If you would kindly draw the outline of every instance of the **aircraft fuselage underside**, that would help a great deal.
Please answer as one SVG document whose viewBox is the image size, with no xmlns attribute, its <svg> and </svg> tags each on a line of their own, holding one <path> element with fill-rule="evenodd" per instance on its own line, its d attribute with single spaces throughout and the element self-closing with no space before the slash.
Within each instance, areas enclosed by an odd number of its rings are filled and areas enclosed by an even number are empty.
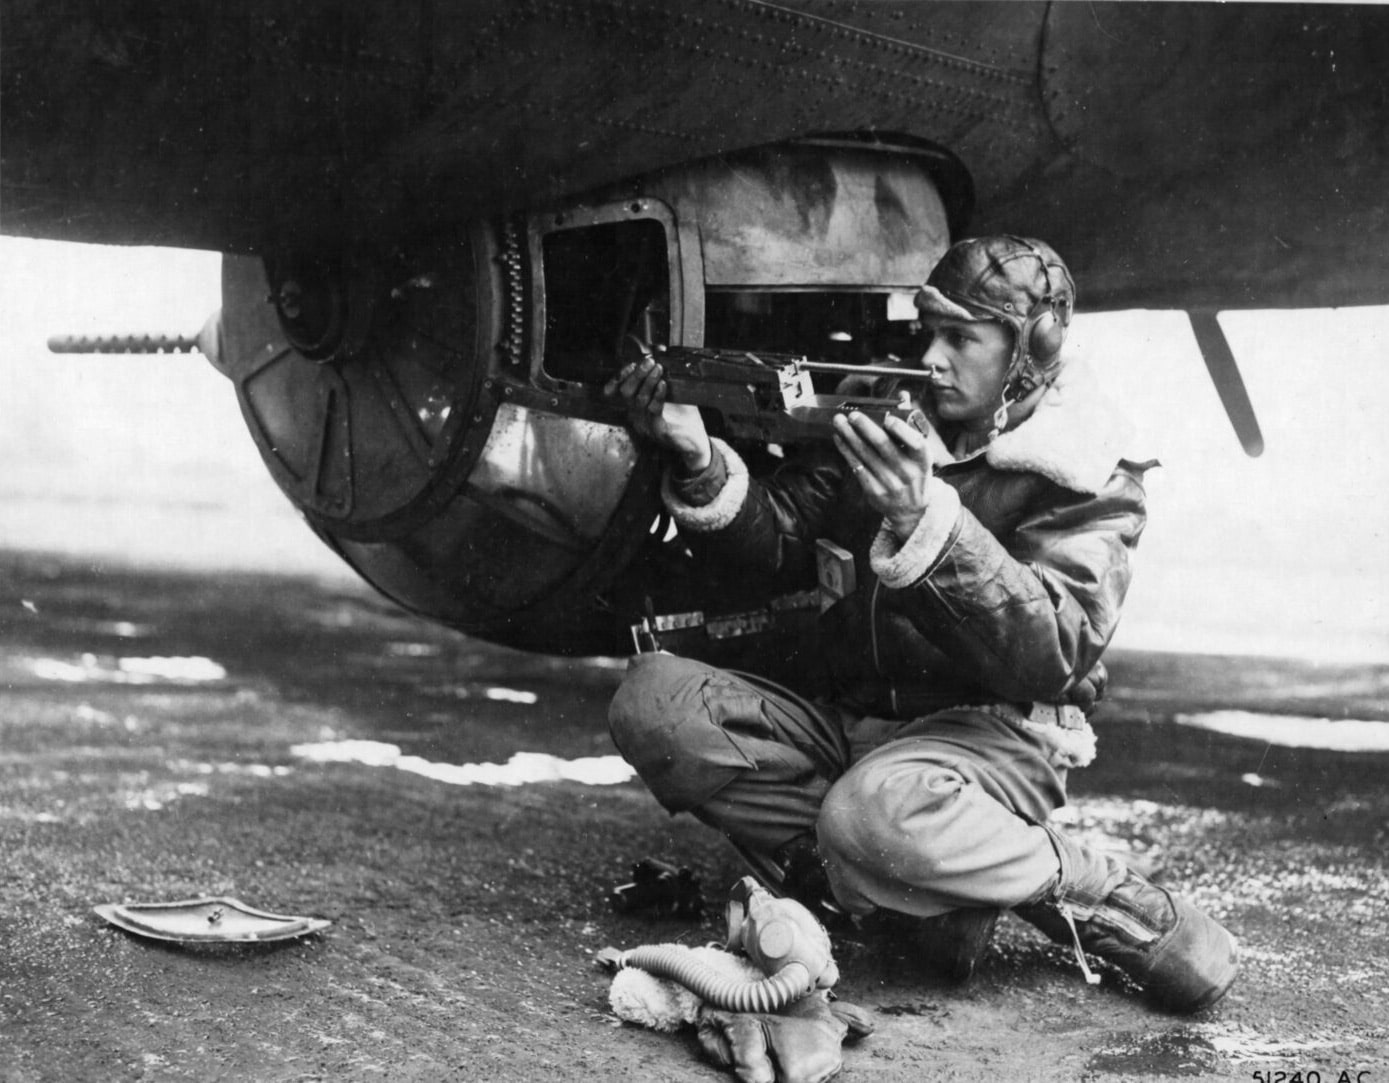
<svg viewBox="0 0 1389 1083">
<path fill-rule="evenodd" d="M 957 162 L 930 147 L 845 138 L 785 144 L 672 169 L 558 206 L 405 243 L 388 253 L 269 253 L 263 258 L 226 256 L 217 367 L 232 379 L 250 432 L 274 478 L 321 538 L 382 593 L 415 612 L 485 639 L 557 653 L 619 653 L 632 647 L 631 622 L 655 614 L 682 624 L 682 634 L 730 640 L 773 621 L 802 625 L 814 617 L 814 599 L 767 611 L 772 586 L 735 578 L 716 589 L 694 570 L 679 534 L 668 529 L 657 494 L 660 461 L 637 443 L 600 387 L 616 371 L 626 335 L 657 346 L 714 346 L 741 351 L 789 351 L 850 365 L 921 354 L 912 295 L 950 242 L 950 225 L 968 210 Z"/>
<path fill-rule="evenodd" d="M 632 648 L 630 625 L 644 615 L 719 654 L 719 642 L 777 625 L 807 628 L 817 610 L 811 581 L 788 605 L 786 587 L 727 576 L 716 588 L 700 575 L 660 509 L 658 458 L 633 440 L 618 409 L 601 395 L 629 335 L 651 344 L 799 353 L 849 366 L 918 356 L 921 346 L 911 295 L 941 255 L 969 205 L 958 162 L 929 146 L 845 138 L 805 141 L 696 162 L 532 213 L 471 223 L 456 232 L 404 242 L 389 252 L 272 252 L 261 258 L 226 256 L 217 365 L 234 383 L 244 418 L 274 479 L 319 535 L 379 591 L 411 610 L 480 637 L 530 649 L 570 653 L 618 653 Z"/>
</svg>

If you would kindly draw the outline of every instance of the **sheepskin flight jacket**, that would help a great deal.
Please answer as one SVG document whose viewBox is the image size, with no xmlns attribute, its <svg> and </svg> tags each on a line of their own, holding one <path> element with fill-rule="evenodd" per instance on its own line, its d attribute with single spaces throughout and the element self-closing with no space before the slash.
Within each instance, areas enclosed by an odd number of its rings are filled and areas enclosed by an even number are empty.
<svg viewBox="0 0 1389 1083">
<path fill-rule="evenodd" d="M 848 710 L 904 719 L 959 705 L 1011 704 L 1025 713 L 1035 704 L 1075 704 L 1088 712 L 1104 688 L 1101 655 L 1115 630 L 1130 580 L 1130 558 L 1146 522 L 1143 472 L 1155 464 L 1124 458 L 1130 427 L 1081 362 L 1072 360 L 1038 402 L 1031 416 L 970 457 L 939 466 L 929 484 L 929 506 L 912 536 L 902 543 L 876 518 L 840 456 L 829 447 L 806 452 L 765 478 L 753 478 L 734 449 L 715 439 L 715 464 L 695 479 L 665 478 L 664 502 L 700 557 L 796 588 L 814 575 L 816 539 L 824 538 L 854 554 L 857 589 L 821 614 L 817 666 L 823 665 L 831 697 Z"/>
</svg>

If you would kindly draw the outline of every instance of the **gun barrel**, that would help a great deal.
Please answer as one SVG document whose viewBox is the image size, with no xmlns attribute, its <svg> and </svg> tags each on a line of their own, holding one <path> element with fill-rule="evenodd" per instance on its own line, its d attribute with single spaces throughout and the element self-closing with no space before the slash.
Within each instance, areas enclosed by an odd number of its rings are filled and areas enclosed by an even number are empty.
<svg viewBox="0 0 1389 1083">
<path fill-rule="evenodd" d="M 129 334 L 100 336 L 62 335 L 51 336 L 47 343 L 50 352 L 65 354 L 134 354 L 191 353 L 200 350 L 200 342 L 196 336 L 182 336 Z"/>
<path fill-rule="evenodd" d="M 927 382 L 931 381 L 931 375 L 927 370 L 921 369 L 902 368 L 890 366 L 859 365 L 802 360 L 795 363 L 799 369 L 812 372 L 829 372 L 842 373 L 847 375 L 880 376 L 894 377 Z"/>
</svg>

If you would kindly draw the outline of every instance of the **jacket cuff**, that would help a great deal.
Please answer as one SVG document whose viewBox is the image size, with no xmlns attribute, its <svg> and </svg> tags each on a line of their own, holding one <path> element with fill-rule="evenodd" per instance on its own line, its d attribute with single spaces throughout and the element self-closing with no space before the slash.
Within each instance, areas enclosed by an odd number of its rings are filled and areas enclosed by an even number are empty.
<svg viewBox="0 0 1389 1083">
<path fill-rule="evenodd" d="M 728 479 L 727 464 L 722 454 L 712 451 L 708 465 L 703 470 L 693 474 L 686 474 L 677 460 L 670 470 L 671 490 L 679 503 L 690 506 L 705 506 L 712 502 L 722 490 Z"/>
<path fill-rule="evenodd" d="M 961 506 L 957 491 L 941 479 L 933 477 L 928 484 L 928 505 L 920 521 L 910 537 L 901 543 L 886 525 L 881 528 L 871 548 L 870 561 L 872 569 L 884 585 L 892 589 L 902 589 L 912 585 L 925 576 L 943 553 L 954 534 Z"/>
<path fill-rule="evenodd" d="M 696 533 L 714 532 L 729 526 L 742 508 L 748 494 L 749 474 L 746 464 L 726 442 L 716 437 L 711 439 L 715 454 L 721 456 L 727 470 L 727 480 L 721 489 L 708 504 L 695 505 L 684 502 L 676 493 L 670 468 L 664 472 L 661 487 L 661 493 L 664 504 L 677 524 Z"/>
</svg>

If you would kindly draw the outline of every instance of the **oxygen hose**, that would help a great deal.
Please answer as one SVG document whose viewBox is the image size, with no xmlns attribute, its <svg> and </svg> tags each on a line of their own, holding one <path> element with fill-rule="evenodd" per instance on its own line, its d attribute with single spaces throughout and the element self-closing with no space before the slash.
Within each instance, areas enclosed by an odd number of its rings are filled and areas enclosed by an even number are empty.
<svg viewBox="0 0 1389 1083">
<path fill-rule="evenodd" d="M 623 951 L 608 947 L 599 953 L 598 963 L 615 969 L 636 968 L 676 982 L 715 1007 L 732 1012 L 775 1013 L 818 988 L 829 989 L 839 979 L 838 969 L 833 960 L 828 934 L 806 907 L 792 899 L 774 898 L 751 877 L 744 877 L 732 889 L 727 915 L 729 926 L 726 949 L 745 951 L 747 959 L 768 976 L 757 979 L 730 976 L 680 944 L 647 945 Z"/>
<path fill-rule="evenodd" d="M 663 944 L 642 946 L 618 954 L 616 961 L 618 968 L 634 967 L 677 982 L 717 1008 L 737 1012 L 774 1013 L 809 993 L 815 986 L 814 978 L 803 963 L 791 962 L 775 974 L 754 982 L 725 976 L 680 945 Z"/>
</svg>

